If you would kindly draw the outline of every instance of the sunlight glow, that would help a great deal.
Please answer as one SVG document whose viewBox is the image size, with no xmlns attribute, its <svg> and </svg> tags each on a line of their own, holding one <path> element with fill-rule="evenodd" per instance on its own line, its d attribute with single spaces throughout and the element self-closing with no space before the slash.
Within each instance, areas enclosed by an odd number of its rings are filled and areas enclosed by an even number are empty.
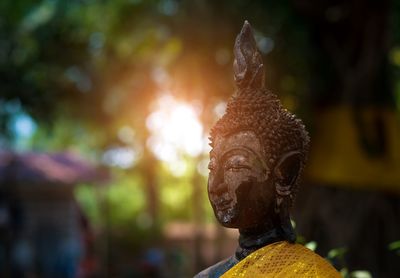
<svg viewBox="0 0 400 278">
<path fill-rule="evenodd" d="M 170 163 L 172 173 L 175 168 L 177 176 L 182 173 L 186 167 L 180 161 L 184 155 L 197 156 L 204 151 L 204 140 L 203 127 L 198 118 L 198 110 L 189 104 L 177 100 L 168 94 L 159 99 L 156 103 L 154 111 L 148 116 L 146 123 L 151 135 L 147 142 L 148 147 L 151 149 L 158 159 Z"/>
<path fill-rule="evenodd" d="M 217 119 L 221 118 L 224 114 L 226 110 L 227 106 L 227 103 L 222 101 L 223 102 L 219 102 L 214 108 L 214 112 Z"/>
<path fill-rule="evenodd" d="M 102 162 L 107 165 L 110 166 L 115 167 L 119 167 L 125 169 L 127 169 L 133 167 L 139 158 L 140 154 L 138 151 L 132 148 L 128 147 L 115 147 L 109 149 L 105 151 L 102 157 Z"/>
<path fill-rule="evenodd" d="M 203 159 L 199 162 L 198 162 L 197 166 L 197 170 L 199 174 L 205 177 L 207 177 L 209 174 L 208 163 L 209 165 L 209 160 L 208 158 L 204 158 L 206 159 Z"/>
</svg>

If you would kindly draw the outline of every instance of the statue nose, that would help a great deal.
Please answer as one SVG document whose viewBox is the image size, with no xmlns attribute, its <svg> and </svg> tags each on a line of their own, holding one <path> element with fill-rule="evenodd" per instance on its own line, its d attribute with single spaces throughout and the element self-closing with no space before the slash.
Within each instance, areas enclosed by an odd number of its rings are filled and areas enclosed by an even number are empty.
<svg viewBox="0 0 400 278">
<path fill-rule="evenodd" d="M 210 193 L 216 195 L 220 195 L 226 192 L 226 184 L 223 182 L 219 182 L 221 183 L 215 183 L 210 186 Z"/>
<path fill-rule="evenodd" d="M 220 171 L 216 171 L 215 175 L 209 177 L 209 193 L 213 195 L 219 195 L 225 192 L 226 190 L 226 186 L 227 186 L 224 181 L 224 177 L 223 172 L 219 170 Z"/>
</svg>

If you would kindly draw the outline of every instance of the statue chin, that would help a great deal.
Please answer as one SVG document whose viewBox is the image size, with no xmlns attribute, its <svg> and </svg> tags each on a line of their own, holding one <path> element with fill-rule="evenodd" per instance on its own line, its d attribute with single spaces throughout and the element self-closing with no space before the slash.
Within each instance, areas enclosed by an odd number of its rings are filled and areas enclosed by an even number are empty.
<svg viewBox="0 0 400 278">
<path fill-rule="evenodd" d="M 235 205 L 235 207 L 226 209 L 227 210 L 221 211 L 215 211 L 215 215 L 219 223 L 223 226 L 227 228 L 238 228 L 237 224 L 238 222 L 238 211 L 236 207 Z"/>
</svg>

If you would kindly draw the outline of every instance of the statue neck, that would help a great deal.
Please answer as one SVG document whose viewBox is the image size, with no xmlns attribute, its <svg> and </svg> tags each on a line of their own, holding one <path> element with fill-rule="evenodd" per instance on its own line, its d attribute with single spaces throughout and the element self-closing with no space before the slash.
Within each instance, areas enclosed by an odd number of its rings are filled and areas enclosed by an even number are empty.
<svg viewBox="0 0 400 278">
<path fill-rule="evenodd" d="M 252 229 L 239 229 L 240 235 L 238 241 L 239 245 L 236 250 L 235 255 L 238 260 L 242 260 L 247 256 L 258 249 L 270 244 L 277 242 L 286 240 L 292 243 L 296 241 L 296 236 L 293 228 L 290 222 L 290 218 L 286 220 L 282 221 L 277 225 L 272 224 L 274 223 L 267 223 L 263 226 Z"/>
</svg>

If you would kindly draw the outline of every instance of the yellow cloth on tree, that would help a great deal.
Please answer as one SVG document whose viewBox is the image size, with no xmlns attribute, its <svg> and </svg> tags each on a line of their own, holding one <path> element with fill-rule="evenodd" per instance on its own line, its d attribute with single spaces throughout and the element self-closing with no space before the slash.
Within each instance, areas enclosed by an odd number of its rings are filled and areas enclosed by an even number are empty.
<svg viewBox="0 0 400 278">
<path fill-rule="evenodd" d="M 283 241 L 268 245 L 255 251 L 242 260 L 220 277 L 223 278 L 246 277 L 256 278 L 261 277 L 289 278 L 292 277 L 329 278 L 328 277 L 336 278 L 341 276 L 335 268 L 324 259 L 309 249 L 299 244 L 292 244 L 286 241 Z"/>
</svg>

